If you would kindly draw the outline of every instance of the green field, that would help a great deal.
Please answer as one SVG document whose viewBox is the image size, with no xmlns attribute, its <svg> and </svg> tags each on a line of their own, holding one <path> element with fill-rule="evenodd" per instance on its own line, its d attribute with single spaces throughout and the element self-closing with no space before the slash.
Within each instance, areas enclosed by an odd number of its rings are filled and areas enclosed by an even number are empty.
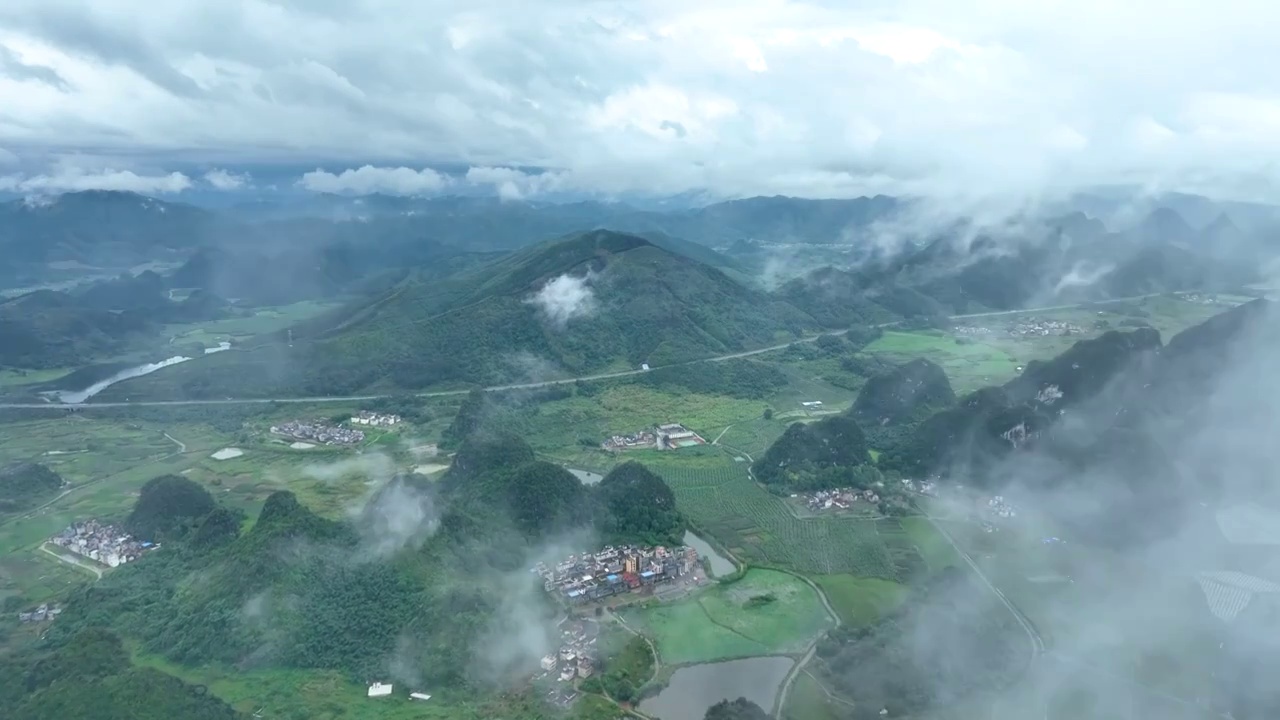
<svg viewBox="0 0 1280 720">
<path fill-rule="evenodd" d="M 868 345 L 863 351 L 895 363 L 902 363 L 919 358 L 928 359 L 943 368 L 957 393 L 969 392 L 985 386 L 1002 383 L 1015 376 L 1017 366 L 1025 363 L 1025 359 L 1016 359 L 1005 349 L 983 342 L 958 343 L 956 337 L 940 331 L 916 332 L 886 331 L 882 337 Z"/>
<path fill-rule="evenodd" d="M 787 705 L 783 708 L 782 717 L 786 720 L 839 720 L 848 716 L 849 706 L 842 707 L 836 701 L 830 700 L 820 684 L 808 672 L 802 672 L 795 681 L 787 698 Z"/>
<path fill-rule="evenodd" d="M 732 553 L 749 564 L 784 568 L 807 574 L 830 574 L 844 573 L 898 580 L 900 573 L 873 520 L 835 517 L 799 518 L 789 510 L 784 499 L 772 495 L 750 480 L 745 463 L 736 463 L 727 456 L 713 464 L 692 467 L 674 464 L 654 466 L 672 488 L 679 507 L 698 528 L 711 534 Z"/>
<path fill-rule="evenodd" d="M 756 568 L 749 570 L 740 581 L 724 585 L 718 585 L 689 600 L 668 604 L 654 604 L 625 611 L 624 618 L 628 624 L 650 636 L 655 642 L 663 665 L 677 665 L 752 656 L 802 652 L 813 638 L 831 625 L 817 593 L 804 582 L 786 573 Z"/>
<path fill-rule="evenodd" d="M 896 582 L 875 578 L 862 578 L 844 574 L 815 576 L 813 580 L 820 586 L 844 624 L 855 627 L 869 625 L 902 603 L 907 593 L 907 587 Z"/>
<path fill-rule="evenodd" d="M 166 337 L 172 338 L 172 344 L 195 343 L 210 347 L 224 341 L 241 340 L 254 335 L 276 332 L 340 306 L 341 303 L 312 301 L 305 301 L 283 306 L 257 308 L 239 316 L 198 323 L 168 325 L 165 329 Z"/>
</svg>

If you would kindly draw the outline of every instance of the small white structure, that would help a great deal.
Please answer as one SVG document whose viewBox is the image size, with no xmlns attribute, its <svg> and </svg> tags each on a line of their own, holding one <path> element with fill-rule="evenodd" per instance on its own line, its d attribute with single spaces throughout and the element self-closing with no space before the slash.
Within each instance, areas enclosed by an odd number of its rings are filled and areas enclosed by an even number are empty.
<svg viewBox="0 0 1280 720">
<path fill-rule="evenodd" d="M 372 698 L 377 697 L 383 697 L 391 695 L 393 690 L 393 684 L 383 684 L 379 682 L 376 682 L 368 687 L 368 697 Z"/>
<path fill-rule="evenodd" d="M 642 363 L 641 368 L 642 371 L 648 371 L 650 370 L 650 366 L 646 363 Z"/>
<path fill-rule="evenodd" d="M 805 401 L 800 403 L 803 407 L 808 408 L 813 408 L 820 407 L 823 405 L 822 401 Z"/>
<path fill-rule="evenodd" d="M 414 700 L 425 701 L 429 700 L 432 696 L 429 694 L 418 692 L 410 692 L 410 698 Z"/>
</svg>

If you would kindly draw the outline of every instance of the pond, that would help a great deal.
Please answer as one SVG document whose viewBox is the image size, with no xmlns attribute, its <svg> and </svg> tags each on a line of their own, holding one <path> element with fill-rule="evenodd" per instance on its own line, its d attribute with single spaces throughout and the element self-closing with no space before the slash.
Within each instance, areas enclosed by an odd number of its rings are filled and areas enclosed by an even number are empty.
<svg viewBox="0 0 1280 720">
<path fill-rule="evenodd" d="M 716 663 L 693 665 L 677 669 L 668 685 L 658 695 L 644 699 L 639 706 L 640 711 L 660 720 L 702 720 L 707 709 L 722 700 L 732 700 L 742 696 L 769 712 L 773 707 L 780 686 L 795 662 L 789 657 L 774 656 L 752 658 Z"/>
<path fill-rule="evenodd" d="M 159 362 L 125 368 L 80 390 L 56 390 L 46 393 L 61 402 L 68 404 L 80 404 L 114 384 L 126 380 L 143 376 L 172 365 L 187 361 L 191 359 L 183 356 L 175 356 Z"/>
<path fill-rule="evenodd" d="M 731 574 L 737 570 L 733 562 L 719 554 L 710 544 L 690 531 L 686 531 L 683 540 L 684 544 L 694 548 L 700 557 L 705 557 L 709 559 L 711 577 L 721 577 Z"/>
<path fill-rule="evenodd" d="M 604 476 L 600 474 L 584 470 L 571 468 L 565 468 L 572 474 L 584 485 L 595 485 L 602 481 Z"/>
</svg>

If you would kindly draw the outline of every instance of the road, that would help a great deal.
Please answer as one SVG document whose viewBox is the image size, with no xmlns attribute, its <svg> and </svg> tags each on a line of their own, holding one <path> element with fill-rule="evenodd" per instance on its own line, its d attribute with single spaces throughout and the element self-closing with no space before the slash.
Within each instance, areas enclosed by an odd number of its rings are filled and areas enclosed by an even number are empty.
<svg viewBox="0 0 1280 720">
<path fill-rule="evenodd" d="M 93 573 L 99 581 L 103 575 L 102 569 L 80 561 L 79 559 L 70 557 L 59 553 L 49 549 L 47 542 L 40 546 L 40 550 L 61 562 L 75 566 Z"/>
<path fill-rule="evenodd" d="M 1046 645 L 1041 635 L 1014 604 L 990 581 L 968 552 L 955 542 L 951 535 L 943 528 L 937 522 L 933 517 L 926 518 L 937 532 L 945 538 L 988 589 L 992 592 L 1009 611 L 1027 635 L 1031 646 L 1032 654 L 1030 662 L 1032 665 L 1046 650 Z"/>
<path fill-rule="evenodd" d="M 40 403 L 0 403 L 0 409 L 52 409 L 240 405 L 281 403 L 286 404 L 312 404 L 385 399 L 392 396 L 384 394 L 298 397 L 292 398 L 234 398 L 198 400 L 166 400 L 134 401 L 69 404 L 48 402 Z M 754 356 L 785 349 L 797 345 L 815 342 L 822 334 L 761 348 L 667 365 L 648 370 L 638 369 L 535 382 L 490 386 L 482 389 L 488 392 L 534 389 L 569 384 L 634 376 L 656 369 L 679 367 L 708 362 L 720 362 Z M 1096 303 L 1073 304 L 950 316 L 950 320 L 958 320 L 1013 315 L 1085 307 Z M 450 390 L 417 393 L 413 396 L 427 398 L 466 395 L 471 390 Z M 1107 302 L 1123 302 L 1155 297 L 1161 294 L 1150 294 L 1138 296 L 1114 299 Z M 879 323 L 876 328 L 896 327 L 901 322 Z M 848 329 L 826 333 L 837 336 L 846 334 Z"/>
<path fill-rule="evenodd" d="M 815 654 L 818 643 L 826 636 L 825 631 L 811 642 L 806 652 L 802 657 L 792 668 L 784 680 L 776 699 L 773 714 L 776 720 L 782 718 L 788 695 L 795 680 Z M 840 617 L 834 610 L 822 588 L 805 576 L 793 573 L 787 573 L 806 583 L 816 593 L 834 624 L 833 629 L 840 627 L 842 623 Z"/>
</svg>

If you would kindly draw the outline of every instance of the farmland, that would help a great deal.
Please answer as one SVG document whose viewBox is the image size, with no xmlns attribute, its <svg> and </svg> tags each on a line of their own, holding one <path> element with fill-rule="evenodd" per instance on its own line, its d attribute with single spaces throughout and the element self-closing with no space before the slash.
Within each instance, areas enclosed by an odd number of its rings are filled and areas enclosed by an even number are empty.
<svg viewBox="0 0 1280 720">
<path fill-rule="evenodd" d="M 677 665 L 762 655 L 802 652 L 810 640 L 829 626 L 830 622 L 816 593 L 802 581 L 786 573 L 752 568 L 741 580 L 718 586 L 691 599 L 671 604 L 658 604 L 628 610 L 623 617 L 631 625 L 654 638 L 663 665 Z"/>
<path fill-rule="evenodd" d="M 780 567 L 807 574 L 828 574 L 845 573 L 896 580 L 909 568 L 905 560 L 897 567 L 891 552 L 910 543 L 900 543 L 897 548 L 885 542 L 876 520 L 833 517 L 799 518 L 788 509 L 784 500 L 769 493 L 751 481 L 744 465 L 726 457 L 721 461 L 692 469 L 675 464 L 655 466 L 673 489 L 679 507 L 697 527 L 709 533 L 742 560 L 752 565 Z M 897 527 L 895 522 L 884 529 Z"/>
</svg>

